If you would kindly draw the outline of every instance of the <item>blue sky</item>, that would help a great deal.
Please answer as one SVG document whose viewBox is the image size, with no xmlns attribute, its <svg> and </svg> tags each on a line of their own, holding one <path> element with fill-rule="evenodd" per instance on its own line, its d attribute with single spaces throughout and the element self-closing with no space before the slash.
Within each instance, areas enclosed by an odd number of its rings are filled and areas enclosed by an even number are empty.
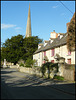
<svg viewBox="0 0 76 100">
<path fill-rule="evenodd" d="M 32 36 L 37 36 L 42 39 L 45 40 L 49 40 L 50 36 L 50 34 L 54 29 L 57 33 L 61 32 L 59 33 L 66 33 L 67 30 L 66 23 L 70 22 L 71 19 L 75 11 L 75 1 L 62 1 L 63 4 L 73 12 L 73 14 L 68 10 L 58 1 L 1 1 L 1 42 L 5 42 L 5 40 L 9 38 L 9 39 L 13 36 L 17 36 L 19 34 L 23 35 L 25 37 L 26 32 L 26 28 L 28 13 L 29 4 L 30 2 L 31 16 L 31 24 L 32 32 Z"/>
</svg>

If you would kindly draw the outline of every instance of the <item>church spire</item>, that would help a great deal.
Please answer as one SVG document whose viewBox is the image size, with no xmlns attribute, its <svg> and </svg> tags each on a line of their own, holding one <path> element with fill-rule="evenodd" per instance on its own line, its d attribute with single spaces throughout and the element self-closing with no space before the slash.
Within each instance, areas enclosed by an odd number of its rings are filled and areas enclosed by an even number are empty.
<svg viewBox="0 0 76 100">
<path fill-rule="evenodd" d="M 29 3 L 29 7 L 28 16 L 27 22 L 26 33 L 26 37 L 30 37 L 31 35 L 31 22 L 30 9 L 30 5 Z"/>
</svg>

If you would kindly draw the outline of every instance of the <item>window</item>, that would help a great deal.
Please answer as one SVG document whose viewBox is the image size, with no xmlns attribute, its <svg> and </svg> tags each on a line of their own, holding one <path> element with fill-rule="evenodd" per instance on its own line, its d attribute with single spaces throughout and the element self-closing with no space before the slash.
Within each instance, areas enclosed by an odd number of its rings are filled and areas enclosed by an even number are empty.
<svg viewBox="0 0 76 100">
<path fill-rule="evenodd" d="M 44 51 L 44 56 L 46 56 L 46 51 Z"/>
<path fill-rule="evenodd" d="M 54 49 L 52 49 L 51 52 L 51 56 L 54 56 Z"/>
<path fill-rule="evenodd" d="M 51 60 L 52 63 L 54 63 L 54 60 Z"/>
<path fill-rule="evenodd" d="M 58 36 L 58 41 L 60 38 L 60 36 Z"/>
<path fill-rule="evenodd" d="M 68 64 L 71 64 L 71 59 L 68 59 Z"/>
<path fill-rule="evenodd" d="M 68 55 L 71 55 L 71 51 L 68 51 Z"/>
<path fill-rule="evenodd" d="M 45 62 L 46 61 L 43 61 L 43 65 Z"/>
</svg>

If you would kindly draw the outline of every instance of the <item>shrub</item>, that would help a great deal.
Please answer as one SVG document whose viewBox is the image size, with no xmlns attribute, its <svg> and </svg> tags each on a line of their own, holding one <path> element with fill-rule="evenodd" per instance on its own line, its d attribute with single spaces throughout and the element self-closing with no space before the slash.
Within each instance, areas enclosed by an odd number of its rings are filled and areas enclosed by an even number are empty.
<svg viewBox="0 0 76 100">
<path fill-rule="evenodd" d="M 58 73 L 58 63 L 46 62 L 48 63 L 44 63 L 41 68 L 42 75 L 45 76 L 46 69 L 48 69 L 48 78 L 50 78 L 50 69 L 52 69 L 53 71 L 54 66 L 57 70 Z"/>
<path fill-rule="evenodd" d="M 64 80 L 64 77 L 57 75 L 55 75 L 53 79 Z"/>
<path fill-rule="evenodd" d="M 24 64 L 23 63 L 19 63 L 21 64 L 19 65 L 24 67 Z"/>
<path fill-rule="evenodd" d="M 33 66 L 35 61 L 29 58 L 27 59 L 25 65 L 26 63 L 25 67 L 32 67 Z"/>
<path fill-rule="evenodd" d="M 36 67 L 40 67 L 38 66 L 33 66 Z"/>
<path fill-rule="evenodd" d="M 42 75 L 44 76 L 44 75 L 46 71 L 46 67 L 44 63 L 41 68 Z"/>
<path fill-rule="evenodd" d="M 26 62 L 22 59 L 21 58 L 18 62 L 18 64 L 24 63 L 23 64 Z"/>
<path fill-rule="evenodd" d="M 44 56 L 44 61 L 47 62 L 48 62 L 48 57 L 46 56 Z"/>
</svg>

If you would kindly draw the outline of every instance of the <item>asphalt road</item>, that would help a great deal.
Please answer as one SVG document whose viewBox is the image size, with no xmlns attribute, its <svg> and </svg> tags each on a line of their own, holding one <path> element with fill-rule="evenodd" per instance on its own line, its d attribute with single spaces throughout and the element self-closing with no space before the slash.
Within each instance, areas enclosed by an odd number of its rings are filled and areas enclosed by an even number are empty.
<svg viewBox="0 0 76 100">
<path fill-rule="evenodd" d="M 7 68 L 9 69 L 1 69 L 1 99 L 75 99 L 75 95 L 74 95 L 60 91 L 56 89 L 51 87 L 51 85 L 54 87 L 52 79 L 50 85 L 49 82 L 41 78 L 37 77 L 33 75 L 28 74 L 19 72 L 17 69 L 11 69 Z M 65 88 L 65 85 L 61 84 L 60 83 L 61 87 Z M 68 87 L 68 91 L 69 90 L 69 86 L 67 83 Z M 72 87 L 71 89 L 73 89 Z"/>
</svg>

